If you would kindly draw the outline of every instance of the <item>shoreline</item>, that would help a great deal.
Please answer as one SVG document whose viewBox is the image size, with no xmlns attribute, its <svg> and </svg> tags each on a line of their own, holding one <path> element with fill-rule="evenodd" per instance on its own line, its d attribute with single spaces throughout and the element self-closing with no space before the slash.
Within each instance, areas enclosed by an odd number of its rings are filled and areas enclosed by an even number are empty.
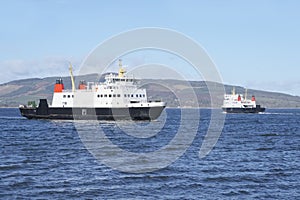
<svg viewBox="0 0 300 200">
<path fill-rule="evenodd" d="M 165 107 L 168 109 L 222 109 L 217 107 L 216 108 L 206 107 L 205 107 Z M 275 107 L 266 107 L 266 111 L 268 109 L 300 109 L 300 107 L 277 107 L 279 108 Z M 0 109 L 10 109 L 14 108 L 18 109 L 20 107 L 1 107 L 0 105 Z"/>
</svg>

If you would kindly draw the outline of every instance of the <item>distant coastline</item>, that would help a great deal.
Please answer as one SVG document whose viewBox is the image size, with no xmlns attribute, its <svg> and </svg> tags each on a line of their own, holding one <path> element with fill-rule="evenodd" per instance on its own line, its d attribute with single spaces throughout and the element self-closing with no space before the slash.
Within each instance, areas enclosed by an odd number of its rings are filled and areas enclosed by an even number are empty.
<svg viewBox="0 0 300 200">
<path fill-rule="evenodd" d="M 188 96 L 184 99 L 181 99 L 180 106 L 175 95 L 171 90 L 176 91 L 181 94 L 185 94 L 186 82 L 181 80 L 174 80 L 154 79 L 156 80 L 146 79 L 148 80 L 143 80 L 141 85 L 146 84 L 145 86 L 148 92 L 148 97 L 150 100 L 160 98 L 167 103 L 167 108 L 175 108 L 179 106 L 183 108 L 211 108 L 210 103 L 211 97 L 209 93 L 207 85 L 212 84 L 216 85 L 221 83 L 206 82 L 202 81 L 189 81 L 189 84 L 192 86 L 196 96 L 197 96 L 198 102 L 192 101 Z M 50 102 L 51 102 L 55 80 L 59 77 L 49 77 L 45 78 L 36 78 L 17 80 L 2 84 L 0 84 L 0 108 L 17 108 L 21 104 L 25 104 L 29 101 L 34 100 L 37 104 L 40 98 L 46 98 Z M 250 95 L 255 95 L 257 99 L 258 103 L 269 109 L 296 109 L 300 108 L 300 97 L 282 93 L 248 89 L 247 92 Z M 77 76 L 75 78 L 76 86 L 80 79 L 81 80 L 92 81 L 99 80 L 99 76 L 96 74 L 91 74 L 89 75 Z M 234 86 L 237 93 L 245 94 L 245 88 L 238 86 L 228 85 L 224 85 L 226 93 L 230 93 L 230 92 Z M 66 88 L 71 88 L 71 82 L 69 77 L 62 77 Z M 220 103 L 220 107 L 223 97 L 223 96 L 214 96 Z M 147 85 L 148 82 L 156 84 Z"/>
</svg>

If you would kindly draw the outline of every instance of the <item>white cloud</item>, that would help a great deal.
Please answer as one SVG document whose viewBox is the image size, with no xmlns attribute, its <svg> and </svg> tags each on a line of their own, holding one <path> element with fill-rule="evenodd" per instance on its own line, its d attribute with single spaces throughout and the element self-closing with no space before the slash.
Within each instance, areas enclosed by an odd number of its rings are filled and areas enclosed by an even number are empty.
<svg viewBox="0 0 300 200">
<path fill-rule="evenodd" d="M 15 80 L 21 79 L 32 78 L 41 78 L 55 76 L 60 77 L 69 75 L 69 61 L 73 64 L 74 75 L 77 75 L 80 70 L 81 59 L 68 58 L 64 57 L 57 57 L 53 56 L 37 60 L 24 60 L 18 59 L 12 60 L 0 61 L 0 84 Z M 243 81 L 240 83 L 235 83 L 235 85 L 240 85 L 248 88 L 269 91 L 276 92 L 280 92 L 300 96 L 300 81 L 291 79 L 290 80 L 284 79 L 276 81 L 263 81 L 259 80 Z M 144 59 L 136 60 L 129 58 L 125 60 L 125 64 L 129 63 L 129 67 L 127 69 L 129 73 L 134 73 L 135 76 L 141 78 L 155 78 L 159 77 L 164 78 L 178 78 L 178 74 L 174 74 L 160 68 L 159 70 L 151 67 L 148 69 L 142 66 L 147 63 Z M 117 71 L 118 66 L 116 61 L 114 64 L 116 66 L 109 69 Z M 95 67 L 92 67 L 93 70 L 91 72 L 95 73 Z M 135 68 L 137 66 L 143 67 L 141 69 Z M 234 83 L 227 82 L 229 85 Z"/>
<path fill-rule="evenodd" d="M 255 89 L 269 91 L 273 92 L 277 92 L 289 94 L 293 95 L 300 96 L 300 81 L 296 80 L 279 80 L 277 81 L 248 81 L 245 85 L 246 87 Z"/>
<path fill-rule="evenodd" d="M 48 57 L 38 60 L 19 60 L 21 59 L 1 61 L 0 64 L 1 73 L 0 74 L 0 83 L 5 83 L 11 81 L 20 79 L 33 78 L 42 78 L 52 76 L 64 76 L 69 74 L 68 67 L 69 69 L 69 61 L 71 62 L 75 71 L 78 70 L 80 62 L 79 59 L 75 60 L 76 59 L 69 59 L 62 57 Z"/>
</svg>

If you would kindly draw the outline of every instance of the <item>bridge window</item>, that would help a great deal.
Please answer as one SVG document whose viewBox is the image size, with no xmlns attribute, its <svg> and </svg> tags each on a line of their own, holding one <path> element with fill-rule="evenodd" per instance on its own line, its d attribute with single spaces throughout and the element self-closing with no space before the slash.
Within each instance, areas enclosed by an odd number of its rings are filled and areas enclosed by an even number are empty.
<svg viewBox="0 0 300 200">
<path fill-rule="evenodd" d="M 120 97 L 122 95 L 118 94 L 117 93 L 117 97 Z"/>
<path fill-rule="evenodd" d="M 104 94 L 104 97 L 107 97 L 107 94 Z"/>
<path fill-rule="evenodd" d="M 111 93 L 110 95 L 109 93 L 109 97 L 112 97 Z"/>
</svg>

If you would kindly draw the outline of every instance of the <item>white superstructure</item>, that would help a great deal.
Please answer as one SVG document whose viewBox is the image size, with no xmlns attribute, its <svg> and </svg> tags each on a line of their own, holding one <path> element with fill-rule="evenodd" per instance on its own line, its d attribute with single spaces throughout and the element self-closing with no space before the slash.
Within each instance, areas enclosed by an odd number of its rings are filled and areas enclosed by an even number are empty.
<svg viewBox="0 0 300 200">
<path fill-rule="evenodd" d="M 146 89 L 140 88 L 138 86 L 140 81 L 132 76 L 125 76 L 126 71 L 122 67 L 120 63 L 120 67 L 118 75 L 112 73 L 105 76 L 105 82 L 91 82 L 85 83 L 81 82 L 77 90 L 74 87 L 74 81 L 71 72 L 72 86 L 72 90 L 65 90 L 62 81 L 59 79 L 55 86 L 52 103 L 49 107 L 63 107 L 67 108 L 86 107 L 107 108 L 142 107 L 148 107 L 165 106 L 165 102 L 148 102 L 147 97 Z"/>
<path fill-rule="evenodd" d="M 236 95 L 235 90 L 233 87 L 232 94 L 226 94 L 224 95 L 224 99 L 222 108 L 256 108 L 256 100 L 254 96 L 251 97 L 251 99 L 247 99 L 245 93 L 245 96 L 241 94 L 237 94 Z"/>
</svg>

